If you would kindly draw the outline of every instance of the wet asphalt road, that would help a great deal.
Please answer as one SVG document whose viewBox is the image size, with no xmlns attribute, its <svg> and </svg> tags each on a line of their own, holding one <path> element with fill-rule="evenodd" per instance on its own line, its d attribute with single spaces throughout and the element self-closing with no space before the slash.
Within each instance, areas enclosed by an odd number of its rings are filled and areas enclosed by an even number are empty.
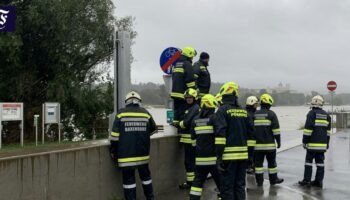
<svg viewBox="0 0 350 200">
<path fill-rule="evenodd" d="M 330 148 L 326 154 L 324 187 L 323 189 L 298 187 L 297 181 L 302 180 L 304 168 L 305 150 L 300 146 L 285 151 L 278 154 L 277 159 L 278 166 L 280 173 L 278 175 L 286 180 L 283 184 L 276 186 L 270 186 L 268 181 L 266 180 L 262 189 L 255 186 L 255 179 L 252 175 L 247 176 L 247 200 L 350 200 L 350 130 L 334 134 L 331 138 Z M 188 199 L 188 191 L 181 191 L 175 188 L 174 191 L 158 196 L 158 200 L 175 200 Z M 207 200 L 216 200 L 216 195 L 214 191 L 215 185 L 211 179 L 206 184 L 202 199 Z M 314 173 L 316 169 L 314 165 Z"/>
</svg>

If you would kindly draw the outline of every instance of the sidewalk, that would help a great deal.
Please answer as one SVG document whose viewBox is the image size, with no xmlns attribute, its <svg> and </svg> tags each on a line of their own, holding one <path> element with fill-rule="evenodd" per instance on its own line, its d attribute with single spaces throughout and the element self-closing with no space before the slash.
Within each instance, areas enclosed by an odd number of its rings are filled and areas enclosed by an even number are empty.
<svg viewBox="0 0 350 200">
<path fill-rule="evenodd" d="M 304 167 L 305 150 L 300 146 L 295 146 L 301 143 L 301 131 L 293 131 L 291 132 L 286 132 L 283 136 L 282 144 L 291 147 L 294 145 L 294 148 L 288 149 L 290 150 L 285 149 L 278 154 L 277 163 L 280 171 L 279 176 L 285 179 L 285 182 L 281 185 L 270 187 L 268 180 L 264 182 L 264 188 L 259 188 L 255 186 L 255 177 L 251 175 L 247 176 L 247 200 L 325 200 L 332 199 L 341 200 L 350 199 L 350 132 L 341 132 L 332 136 L 331 141 L 331 146 L 326 155 L 325 168 L 326 171 L 323 190 L 312 188 L 302 188 L 297 185 L 298 180 L 302 179 Z M 183 191 L 175 189 L 166 194 L 158 196 L 158 200 L 173 200 L 188 199 L 188 191 Z M 213 180 L 208 180 L 205 186 L 202 199 L 205 200 L 216 200 L 216 195 L 214 191 L 215 187 Z"/>
</svg>

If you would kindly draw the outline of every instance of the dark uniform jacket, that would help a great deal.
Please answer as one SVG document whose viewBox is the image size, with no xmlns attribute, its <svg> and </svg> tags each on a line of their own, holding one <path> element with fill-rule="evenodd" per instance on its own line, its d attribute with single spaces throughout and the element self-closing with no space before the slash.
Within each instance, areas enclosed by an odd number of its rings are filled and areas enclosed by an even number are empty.
<svg viewBox="0 0 350 200">
<path fill-rule="evenodd" d="M 207 65 L 203 64 L 200 59 L 193 65 L 194 71 L 194 75 L 196 79 L 197 87 L 198 88 L 200 92 L 200 96 L 204 96 L 205 94 L 209 94 L 211 83 L 211 79 L 210 74 L 207 68 Z"/>
<path fill-rule="evenodd" d="M 192 122 L 196 115 L 200 112 L 200 108 L 198 104 L 196 102 L 191 105 L 187 105 L 188 107 L 185 112 L 183 119 L 181 120 L 179 124 L 180 128 L 179 127 L 180 141 L 181 143 L 190 144 L 194 144 L 194 142 L 191 138 L 191 128 Z"/>
<path fill-rule="evenodd" d="M 330 137 L 331 125 L 331 118 L 328 113 L 323 110 L 320 108 L 312 108 L 307 115 L 303 137 L 303 143 L 306 147 L 308 151 L 311 151 L 324 152 L 328 149 Z"/>
<path fill-rule="evenodd" d="M 280 143 L 280 129 L 279 122 L 277 116 L 269 107 L 264 107 L 266 106 L 262 105 L 261 109 L 255 112 L 254 117 L 255 136 L 256 140 L 255 151 L 276 151 L 276 141 L 279 145 Z"/>
<path fill-rule="evenodd" d="M 175 67 L 173 68 L 172 77 L 172 88 L 171 97 L 174 98 L 184 99 L 184 93 L 187 89 L 192 88 L 196 88 L 196 86 L 194 74 L 192 65 L 192 61 L 187 57 L 182 55 L 178 60 Z"/>
<path fill-rule="evenodd" d="M 223 98 L 223 104 L 216 113 L 218 123 L 217 124 L 215 143 L 217 148 L 217 157 L 225 161 L 234 160 L 248 160 L 248 150 L 247 141 L 251 134 L 253 134 L 253 125 L 249 119 L 247 111 L 238 105 L 236 97 L 224 95 Z"/>
<path fill-rule="evenodd" d="M 254 121 L 254 115 L 256 111 L 256 108 L 255 108 L 251 106 L 246 106 L 246 109 L 248 113 L 248 117 L 252 124 Z M 255 135 L 254 133 L 248 136 L 248 147 L 254 147 L 256 143 Z"/>
<path fill-rule="evenodd" d="M 157 130 L 156 125 L 152 117 L 147 110 L 143 108 L 136 104 L 130 104 L 124 108 L 119 110 L 114 121 L 112 131 L 110 136 L 111 144 L 111 150 L 113 154 L 117 155 L 119 167 L 133 167 L 148 164 L 149 160 L 150 144 L 150 138 L 151 134 Z"/>
<path fill-rule="evenodd" d="M 216 158 L 215 135 L 215 127 L 217 123 L 216 115 L 214 113 L 216 109 L 209 109 L 203 108 L 200 112 L 194 119 L 192 123 L 191 138 L 195 141 L 196 163 L 197 166 L 207 166 L 216 164 Z"/>
</svg>

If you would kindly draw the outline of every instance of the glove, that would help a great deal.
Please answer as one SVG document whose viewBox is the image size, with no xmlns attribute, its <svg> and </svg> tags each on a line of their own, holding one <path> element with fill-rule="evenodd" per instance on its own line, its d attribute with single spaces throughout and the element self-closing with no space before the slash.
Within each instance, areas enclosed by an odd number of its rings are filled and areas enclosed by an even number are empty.
<svg viewBox="0 0 350 200">
<path fill-rule="evenodd" d="M 277 144 L 277 145 L 278 150 L 281 146 L 281 143 L 279 141 Z"/>
<path fill-rule="evenodd" d="M 216 166 L 217 164 L 217 168 L 219 172 L 225 172 L 226 171 L 226 167 L 225 167 L 223 162 L 222 159 L 223 158 L 219 158 L 218 160 L 217 158 Z"/>
<path fill-rule="evenodd" d="M 178 129 L 180 128 L 179 123 L 175 123 L 173 122 L 169 124 L 172 126 L 173 126 Z"/>
<path fill-rule="evenodd" d="M 117 155 L 111 152 L 110 154 L 112 161 L 117 162 L 117 160 L 118 162 Z"/>
</svg>

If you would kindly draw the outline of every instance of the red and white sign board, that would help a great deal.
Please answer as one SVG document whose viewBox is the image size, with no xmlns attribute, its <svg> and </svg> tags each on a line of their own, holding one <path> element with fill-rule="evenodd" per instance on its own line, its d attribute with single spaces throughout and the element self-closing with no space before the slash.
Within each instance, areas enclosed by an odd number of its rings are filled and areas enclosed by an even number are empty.
<svg viewBox="0 0 350 200">
<path fill-rule="evenodd" d="M 331 91 L 335 91 L 337 87 L 337 83 L 334 81 L 329 81 L 327 85 L 328 90 Z"/>
<path fill-rule="evenodd" d="M 21 121 L 23 116 L 23 103 L 0 103 L 1 115 L 1 121 Z"/>
</svg>

